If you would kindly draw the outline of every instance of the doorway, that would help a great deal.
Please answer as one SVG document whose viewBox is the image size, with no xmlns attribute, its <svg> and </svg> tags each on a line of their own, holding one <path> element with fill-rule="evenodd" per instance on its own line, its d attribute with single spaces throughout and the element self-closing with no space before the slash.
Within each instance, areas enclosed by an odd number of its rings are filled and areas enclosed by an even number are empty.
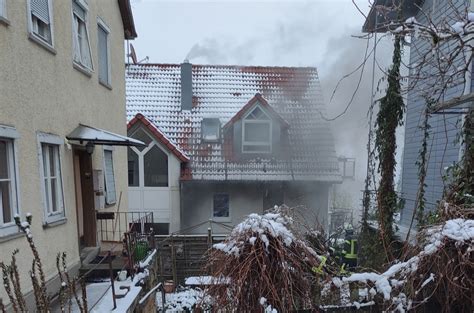
<svg viewBox="0 0 474 313">
<path fill-rule="evenodd" d="M 80 239 L 80 248 L 87 247 L 97 247 L 97 235 L 96 216 L 94 198 L 92 159 L 91 155 L 85 151 L 81 150 L 74 150 L 74 170 L 77 214 L 78 228 L 78 235 Z"/>
</svg>

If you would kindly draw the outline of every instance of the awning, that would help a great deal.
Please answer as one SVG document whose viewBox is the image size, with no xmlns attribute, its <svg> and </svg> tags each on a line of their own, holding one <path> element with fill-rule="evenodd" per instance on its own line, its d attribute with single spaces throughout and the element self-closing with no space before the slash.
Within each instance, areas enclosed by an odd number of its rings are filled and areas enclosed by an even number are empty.
<svg viewBox="0 0 474 313">
<path fill-rule="evenodd" d="M 97 145 L 125 146 L 135 146 L 144 147 L 147 145 L 141 141 L 128 137 L 117 134 L 104 130 L 81 124 L 70 133 L 70 134 L 65 137 L 70 141 L 78 141 L 80 145 L 90 143 Z"/>
</svg>

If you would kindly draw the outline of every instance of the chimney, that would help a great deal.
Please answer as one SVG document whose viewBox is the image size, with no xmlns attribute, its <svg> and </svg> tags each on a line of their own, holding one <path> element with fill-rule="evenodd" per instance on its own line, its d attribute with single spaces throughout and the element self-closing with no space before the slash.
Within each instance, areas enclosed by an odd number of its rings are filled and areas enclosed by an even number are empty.
<svg viewBox="0 0 474 313">
<path fill-rule="evenodd" d="M 192 89 L 192 65 L 186 58 L 181 65 L 181 110 L 192 110 L 192 94 L 193 96 Z"/>
</svg>

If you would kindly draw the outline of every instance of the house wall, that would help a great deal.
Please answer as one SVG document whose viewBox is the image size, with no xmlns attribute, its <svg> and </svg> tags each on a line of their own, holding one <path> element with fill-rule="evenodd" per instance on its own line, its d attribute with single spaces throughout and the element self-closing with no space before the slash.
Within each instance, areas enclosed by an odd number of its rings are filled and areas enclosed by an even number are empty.
<svg viewBox="0 0 474 313">
<path fill-rule="evenodd" d="M 168 157 L 168 187 L 128 187 L 129 201 L 129 211 L 136 211 L 153 212 L 154 223 L 169 223 L 169 232 L 174 232 L 180 229 L 181 216 L 180 215 L 180 180 L 181 162 L 174 154 L 170 153 L 168 148 L 155 140 L 154 141 Z M 153 137 L 149 131 L 144 128 L 142 128 L 152 139 Z M 129 131 L 130 135 L 137 130 L 136 126 Z"/>
<path fill-rule="evenodd" d="M 76 268 L 80 261 L 79 254 L 73 162 L 73 152 L 67 145 L 63 145 L 60 150 L 61 155 L 66 222 L 53 227 L 43 227 L 43 217 L 42 198 L 36 132 L 40 131 L 54 134 L 63 138 L 81 123 L 126 135 L 125 106 L 124 59 L 124 32 L 117 0 L 89 0 L 89 34 L 94 71 L 90 76 L 73 68 L 72 43 L 72 24 L 71 1 L 63 0 L 53 0 L 54 46 L 55 54 L 28 38 L 27 13 L 27 0 L 6 0 L 8 24 L 0 23 L 0 124 L 14 126 L 21 137 L 15 143 L 18 154 L 20 213 L 23 219 L 27 211 L 33 214 L 32 232 L 39 252 L 47 279 L 52 279 L 56 274 L 55 263 L 56 253 L 67 252 L 67 265 Z M 18 238 L 0 238 L 0 261 L 9 262 L 12 251 L 18 248 L 20 252 L 17 258 L 24 292 L 29 292 L 33 288 L 27 274 L 31 264 L 32 255 L 23 237 Z M 97 20 L 99 16 L 110 28 L 111 90 L 98 83 Z M 122 147 L 115 147 L 113 156 L 117 197 L 122 193 L 120 209 L 127 210 L 126 149 Z M 93 169 L 103 169 L 103 150 L 98 146 L 93 154 Z M 3 288 L 0 288 L 0 297 L 7 301 Z M 107 209 L 114 211 L 118 209 L 115 204 Z"/>
<path fill-rule="evenodd" d="M 443 177 L 446 173 L 445 168 L 459 160 L 460 147 L 456 142 L 456 137 L 461 129 L 461 114 L 449 115 L 437 114 L 431 116 L 428 122 L 430 126 L 428 145 L 428 164 L 425 189 L 426 209 L 434 210 L 437 202 L 442 196 L 444 185 Z M 409 92 L 407 100 L 407 113 L 406 118 L 404 151 L 402 169 L 402 197 L 406 201 L 402 210 L 400 225 L 409 226 L 411 222 L 419 188 L 418 166 L 416 163 L 419 159 L 419 153 L 423 139 L 423 132 L 420 127 L 423 122 L 423 113 L 426 107 L 426 102 L 422 95 L 422 93 L 432 81 L 420 82 L 414 89 Z M 427 23 L 428 15 L 435 23 L 444 20 L 452 24 L 459 19 L 458 13 L 464 11 L 468 2 L 464 0 L 444 1 L 426 0 L 416 18 L 421 23 Z M 431 50 L 431 44 L 414 37 L 410 51 L 410 64 L 418 64 L 422 60 L 422 56 Z M 447 89 L 442 100 L 446 101 L 456 96 L 461 96 L 464 91 L 464 84 L 458 84 Z M 427 64 L 427 69 L 435 73 L 436 69 L 430 68 Z"/>
<path fill-rule="evenodd" d="M 207 221 L 212 220 L 213 208 L 213 195 L 216 193 L 229 193 L 230 203 L 230 219 L 213 219 L 229 226 L 234 226 L 243 221 L 246 216 L 252 213 L 263 213 L 264 209 L 269 209 L 263 207 L 265 192 L 266 194 L 267 184 L 260 182 L 183 182 L 181 190 L 182 207 L 181 210 L 181 229 L 186 229 Z M 313 226 L 317 220 L 322 222 L 326 226 L 328 213 L 328 194 L 330 184 L 286 182 L 282 188 L 284 193 L 283 202 L 290 207 L 295 207 L 296 215 L 302 219 L 309 226 Z M 205 234 L 210 224 L 206 223 L 187 232 L 193 234 Z M 212 224 L 212 229 L 213 233 L 228 233 L 227 229 L 216 224 Z"/>
</svg>

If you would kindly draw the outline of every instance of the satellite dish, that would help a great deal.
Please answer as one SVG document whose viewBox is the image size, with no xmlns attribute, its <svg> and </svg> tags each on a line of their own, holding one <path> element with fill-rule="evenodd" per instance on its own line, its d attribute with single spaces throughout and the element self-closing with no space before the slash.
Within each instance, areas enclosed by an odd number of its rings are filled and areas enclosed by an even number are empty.
<svg viewBox="0 0 474 313">
<path fill-rule="evenodd" d="M 130 53 L 129 55 L 132 59 L 133 64 L 137 64 L 138 62 L 137 63 L 137 58 L 135 50 L 132 44 L 130 42 Z"/>
</svg>

